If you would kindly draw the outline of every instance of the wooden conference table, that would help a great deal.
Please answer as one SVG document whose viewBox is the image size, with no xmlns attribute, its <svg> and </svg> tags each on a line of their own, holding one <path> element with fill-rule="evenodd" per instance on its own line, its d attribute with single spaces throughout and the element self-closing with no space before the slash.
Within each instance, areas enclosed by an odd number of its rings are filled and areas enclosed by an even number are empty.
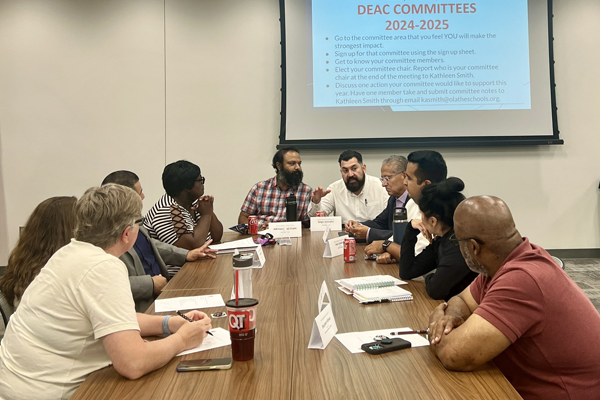
<svg viewBox="0 0 600 400">
<path fill-rule="evenodd" d="M 490 363 L 471 373 L 448 372 L 426 346 L 375 356 L 367 354 L 351 354 L 337 339 L 333 339 L 325 350 L 307 350 L 314 318 L 318 315 L 318 296 L 322 281 L 326 281 L 331 297 L 334 316 L 340 333 L 404 327 L 423 330 L 427 327 L 429 314 L 439 302 L 427 297 L 422 280 L 411 281 L 405 288 L 413 293 L 414 301 L 363 305 L 337 289 L 335 279 L 382 274 L 397 275 L 397 265 L 381 265 L 363 259 L 365 245 L 357 244 L 357 262 L 344 264 L 342 256 L 331 259 L 322 258 L 325 245 L 322 240 L 322 233 L 304 230 L 302 238 L 292 239 L 292 246 L 268 246 L 264 248 L 266 263 L 263 269 L 255 269 L 253 273 L 253 296 L 259 300 L 254 360 L 234 363 L 231 370 L 178 373 L 175 366 L 183 359 L 231 357 L 231 346 L 175 358 L 164 367 L 134 381 L 123 378 L 111 367 L 92 373 L 71 399 L 211 399 L 311 399 L 522 399 L 494 365 Z M 218 256 L 216 260 L 207 260 L 187 264 L 167 285 L 159 298 L 166 298 L 221 293 L 225 301 L 230 297 L 233 280 L 231 254 Z M 212 319 L 212 326 L 227 329 L 226 318 Z M 223 241 L 239 239 L 240 235 L 226 232 Z M 221 307 L 202 311 L 209 313 L 226 310 Z M 146 313 L 154 314 L 154 305 Z"/>
</svg>

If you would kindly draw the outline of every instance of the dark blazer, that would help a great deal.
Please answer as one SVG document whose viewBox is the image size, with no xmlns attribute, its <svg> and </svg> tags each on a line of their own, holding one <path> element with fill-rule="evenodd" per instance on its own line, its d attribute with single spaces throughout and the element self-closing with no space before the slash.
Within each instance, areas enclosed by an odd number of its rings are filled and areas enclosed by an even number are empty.
<svg viewBox="0 0 600 400">
<path fill-rule="evenodd" d="M 123 261 L 127 268 L 133 296 L 137 312 L 145 312 L 155 299 L 152 277 L 146 273 L 139 257 L 133 246 L 132 248 L 121 256 L 119 260 Z M 144 227 L 140 227 L 139 234 L 142 234 L 148 238 L 150 243 L 156 260 L 164 277 L 169 279 L 169 273 L 165 264 L 181 266 L 185 263 L 188 251 L 172 245 L 164 243 L 150 237 L 147 231 Z"/>
<path fill-rule="evenodd" d="M 390 196 L 386 207 L 375 219 L 361 223 L 371 228 L 368 235 L 368 243 L 378 240 L 385 240 L 389 238 L 393 235 L 393 218 L 397 197 L 393 196 Z"/>
</svg>

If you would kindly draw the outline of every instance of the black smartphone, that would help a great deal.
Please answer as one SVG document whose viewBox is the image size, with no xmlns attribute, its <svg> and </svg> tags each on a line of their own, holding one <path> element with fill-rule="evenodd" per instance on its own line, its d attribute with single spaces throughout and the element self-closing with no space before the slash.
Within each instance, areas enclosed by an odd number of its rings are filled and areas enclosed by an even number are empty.
<svg viewBox="0 0 600 400">
<path fill-rule="evenodd" d="M 217 359 L 198 359 L 181 361 L 176 368 L 178 372 L 198 371 L 207 370 L 219 370 L 230 369 L 232 366 L 232 358 L 219 358 Z"/>
<path fill-rule="evenodd" d="M 367 353 L 375 355 L 412 347 L 410 342 L 400 338 L 395 338 L 393 339 L 385 339 L 374 342 L 369 343 L 365 343 L 361 345 L 361 349 Z"/>
<path fill-rule="evenodd" d="M 371 256 L 365 254 L 364 257 L 365 260 L 368 260 L 375 261 L 380 254 L 375 254 L 369 255 Z"/>
</svg>

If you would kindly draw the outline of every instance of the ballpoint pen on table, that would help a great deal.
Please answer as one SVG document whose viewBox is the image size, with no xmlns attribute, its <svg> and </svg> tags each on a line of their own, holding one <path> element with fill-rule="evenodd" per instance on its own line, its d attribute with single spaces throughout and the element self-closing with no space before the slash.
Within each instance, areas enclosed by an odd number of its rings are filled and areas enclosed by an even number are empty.
<svg viewBox="0 0 600 400">
<path fill-rule="evenodd" d="M 395 335 L 399 335 L 418 334 L 427 334 L 429 333 L 429 329 L 425 330 L 406 331 L 392 332 L 389 334 L 393 336 Z"/>
<path fill-rule="evenodd" d="M 360 302 L 360 304 L 367 304 L 384 303 L 391 302 L 391 300 L 387 299 L 380 299 L 382 300 L 378 300 L 368 301 Z"/>
<path fill-rule="evenodd" d="M 176 311 L 177 314 L 184 319 L 190 322 L 194 322 L 193 320 L 188 317 L 184 314 L 179 311 Z M 212 336 L 215 336 L 209 331 L 207 331 L 208 334 Z"/>
</svg>

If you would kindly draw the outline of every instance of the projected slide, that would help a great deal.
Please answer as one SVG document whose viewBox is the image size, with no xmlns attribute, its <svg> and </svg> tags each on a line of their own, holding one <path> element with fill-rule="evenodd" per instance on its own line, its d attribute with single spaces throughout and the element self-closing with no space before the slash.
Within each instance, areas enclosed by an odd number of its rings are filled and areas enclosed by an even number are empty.
<svg viewBox="0 0 600 400">
<path fill-rule="evenodd" d="M 529 43 L 527 2 L 522 0 L 485 1 L 461 3 L 420 0 L 372 3 L 354 0 L 312 0 L 312 46 L 313 106 L 319 108 L 344 107 L 388 107 L 394 111 L 513 110 L 531 110 Z"/>
</svg>

